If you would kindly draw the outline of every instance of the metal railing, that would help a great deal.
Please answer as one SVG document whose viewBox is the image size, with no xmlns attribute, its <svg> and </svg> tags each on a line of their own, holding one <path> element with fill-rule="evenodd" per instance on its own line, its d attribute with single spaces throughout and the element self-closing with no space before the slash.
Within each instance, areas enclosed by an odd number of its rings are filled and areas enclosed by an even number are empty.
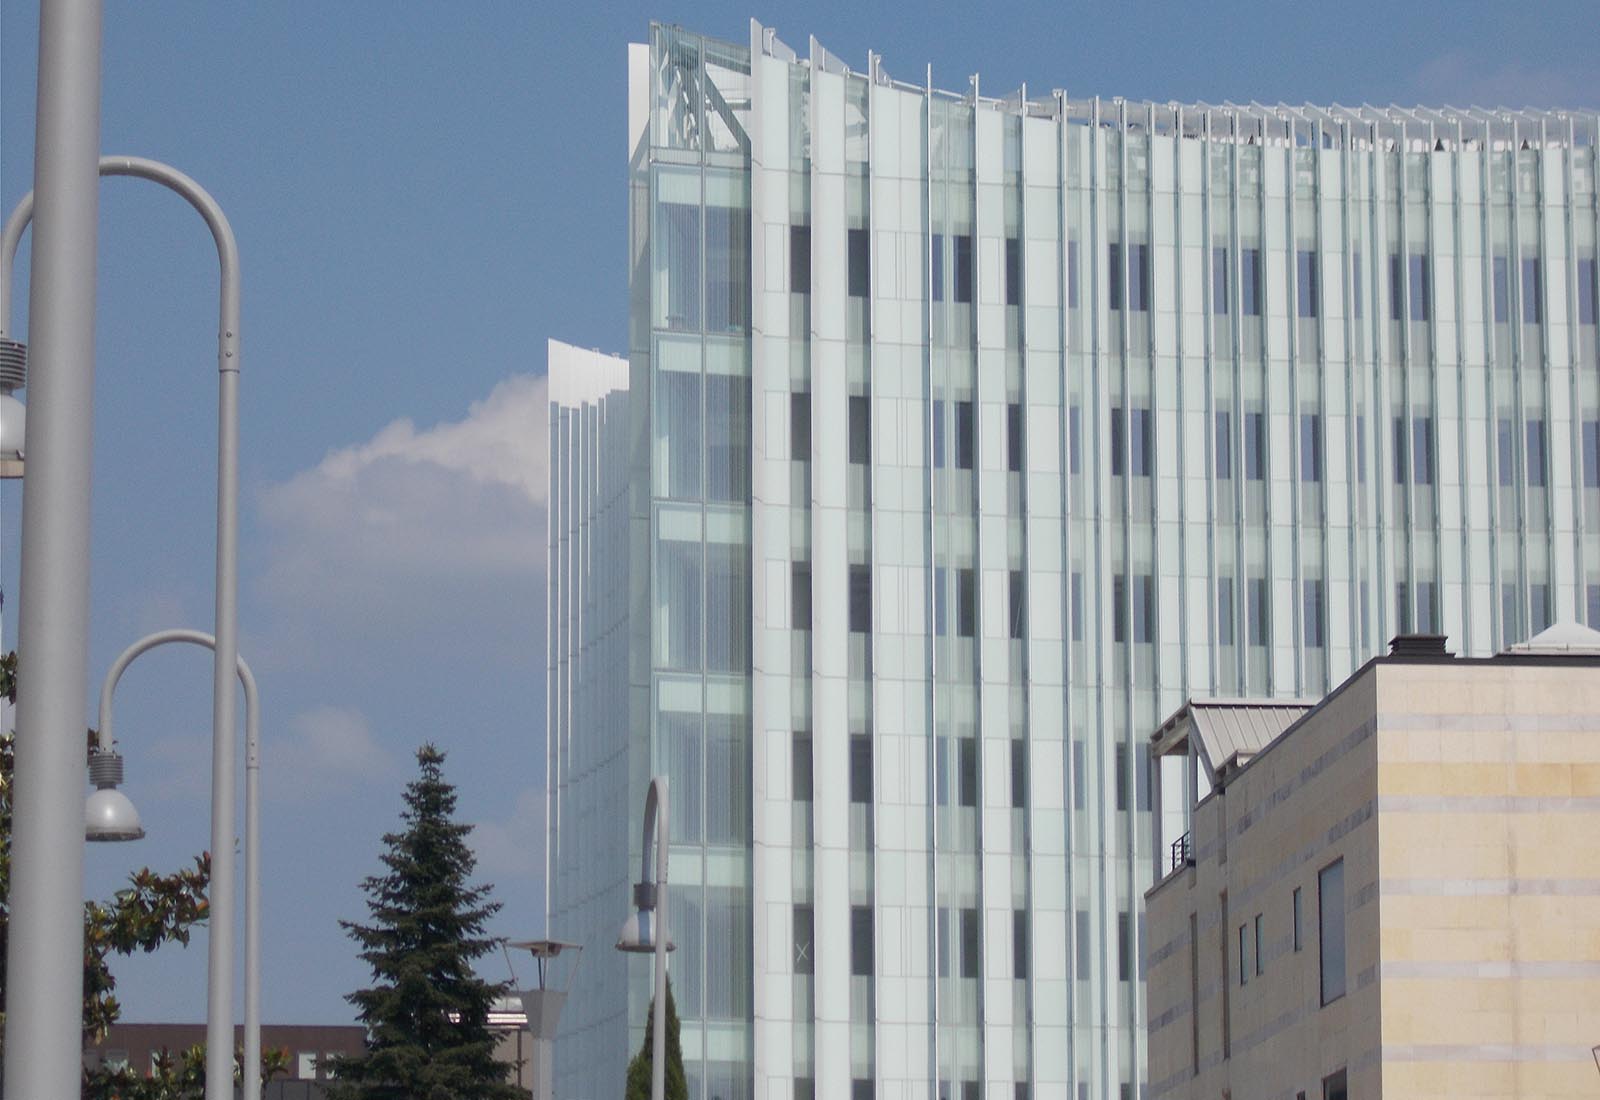
<svg viewBox="0 0 1600 1100">
<path fill-rule="evenodd" d="M 1166 870 L 1169 874 L 1181 868 L 1195 865 L 1191 844 L 1192 840 L 1192 832 L 1186 832 L 1169 845 L 1169 861 Z"/>
</svg>

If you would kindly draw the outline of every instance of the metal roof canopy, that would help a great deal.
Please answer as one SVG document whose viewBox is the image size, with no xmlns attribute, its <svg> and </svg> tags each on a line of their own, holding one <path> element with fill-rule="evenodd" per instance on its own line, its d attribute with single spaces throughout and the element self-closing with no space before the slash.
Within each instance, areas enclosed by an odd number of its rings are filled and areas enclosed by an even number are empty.
<svg viewBox="0 0 1600 1100">
<path fill-rule="evenodd" d="M 1196 754 L 1208 785 L 1214 790 L 1221 778 L 1243 764 L 1271 743 L 1315 706 L 1319 700 L 1300 698 L 1285 699 L 1197 698 L 1189 701 L 1161 725 L 1151 737 L 1151 752 L 1154 757 Z"/>
</svg>

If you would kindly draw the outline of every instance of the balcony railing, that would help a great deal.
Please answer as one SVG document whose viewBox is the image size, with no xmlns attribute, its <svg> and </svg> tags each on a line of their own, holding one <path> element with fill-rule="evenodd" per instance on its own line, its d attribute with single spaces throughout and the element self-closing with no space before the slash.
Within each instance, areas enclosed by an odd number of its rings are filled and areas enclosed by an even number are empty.
<svg viewBox="0 0 1600 1100">
<path fill-rule="evenodd" d="M 1186 832 L 1169 845 L 1169 862 L 1165 872 L 1169 874 L 1182 868 L 1195 865 L 1191 844 L 1192 832 Z"/>
</svg>

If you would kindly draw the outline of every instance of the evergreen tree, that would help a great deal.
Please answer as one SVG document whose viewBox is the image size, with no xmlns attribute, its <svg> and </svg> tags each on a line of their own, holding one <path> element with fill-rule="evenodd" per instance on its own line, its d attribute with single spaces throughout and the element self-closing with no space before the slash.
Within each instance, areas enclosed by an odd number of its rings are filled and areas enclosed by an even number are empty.
<svg viewBox="0 0 1600 1100">
<path fill-rule="evenodd" d="M 688 1100 L 689 1095 L 685 1073 L 679 1033 L 679 1022 L 669 977 L 666 984 L 666 1066 L 664 1078 L 664 1100 Z M 646 1020 L 646 1029 L 642 1048 L 629 1063 L 626 1079 L 626 1100 L 650 1100 L 653 1055 L 654 1001 L 652 997 Z"/>
<path fill-rule="evenodd" d="M 468 885 L 476 862 L 465 840 L 472 826 L 455 823 L 456 792 L 442 777 L 443 752 L 427 743 L 416 753 L 421 775 L 406 787 L 402 832 L 384 835 L 386 872 L 363 881 L 371 924 L 340 921 L 373 971 L 374 985 L 348 995 L 367 1031 L 364 1053 L 329 1061 L 337 1083 L 330 1094 L 339 1100 L 508 1100 L 524 1095 L 505 1082 L 510 1066 L 496 1060 L 487 1018 L 493 1001 L 506 987 L 477 978 L 471 963 L 493 949 L 496 941 L 483 935 L 484 924 L 500 907 L 488 899 L 489 888 Z"/>
</svg>

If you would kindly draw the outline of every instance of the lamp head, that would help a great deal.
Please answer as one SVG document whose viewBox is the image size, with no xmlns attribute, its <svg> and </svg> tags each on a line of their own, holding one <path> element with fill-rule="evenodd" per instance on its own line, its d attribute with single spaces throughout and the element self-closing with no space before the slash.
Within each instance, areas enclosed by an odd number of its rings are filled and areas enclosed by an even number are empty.
<svg viewBox="0 0 1600 1100">
<path fill-rule="evenodd" d="M 616 949 L 622 952 L 648 954 L 655 952 L 657 924 L 654 910 L 641 908 L 627 918 L 619 934 Z M 669 939 L 664 949 L 668 952 L 675 950 L 675 944 Z"/>
<path fill-rule="evenodd" d="M 97 789 L 88 797 L 85 809 L 85 832 L 87 840 L 98 842 L 137 840 L 145 835 L 139 815 L 131 800 L 117 789 L 123 774 L 123 760 L 116 752 L 95 750 L 90 759 L 90 777 Z"/>
</svg>

